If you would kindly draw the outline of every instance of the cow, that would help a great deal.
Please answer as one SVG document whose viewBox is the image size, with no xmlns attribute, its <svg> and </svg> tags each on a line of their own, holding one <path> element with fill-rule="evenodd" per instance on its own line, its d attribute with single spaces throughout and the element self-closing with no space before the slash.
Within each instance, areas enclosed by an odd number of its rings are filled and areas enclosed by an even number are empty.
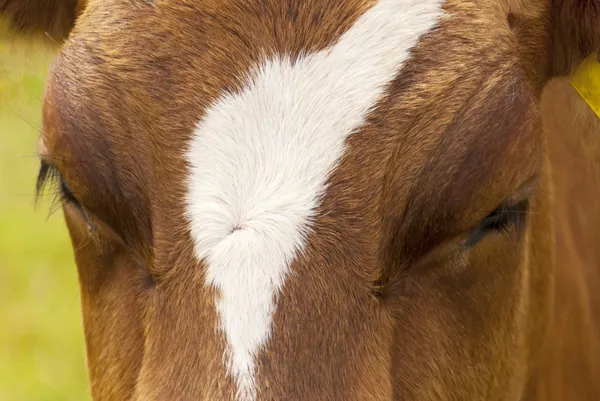
<svg viewBox="0 0 600 401">
<path fill-rule="evenodd" d="M 199 0 L 0 0 L 0 12 L 18 35 L 54 42 L 61 47 L 49 73 L 44 96 L 38 191 L 49 181 L 58 188 L 78 270 L 91 393 L 94 400 L 164 401 L 389 400 L 583 401 L 600 399 L 600 233 L 598 126 L 591 109 L 556 87 L 551 95 L 567 97 L 574 119 L 551 122 L 561 113 L 540 100 L 551 79 L 568 76 L 600 47 L 600 0 Z M 588 130 L 577 130 L 577 119 L 585 119 Z"/>
</svg>

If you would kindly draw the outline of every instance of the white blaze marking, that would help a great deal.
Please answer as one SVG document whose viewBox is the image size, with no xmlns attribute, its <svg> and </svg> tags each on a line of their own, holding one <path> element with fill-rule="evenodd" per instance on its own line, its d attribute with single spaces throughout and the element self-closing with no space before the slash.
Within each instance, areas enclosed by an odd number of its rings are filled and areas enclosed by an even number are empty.
<svg viewBox="0 0 600 401">
<path fill-rule="evenodd" d="M 227 367 L 237 384 L 239 401 L 256 399 L 255 358 L 269 339 L 276 296 L 284 284 L 290 264 L 303 247 L 317 208 L 326 189 L 326 181 L 344 153 L 345 140 L 362 125 L 371 109 L 383 95 L 388 84 L 393 80 L 421 36 L 432 29 L 442 13 L 440 0 L 381 0 L 360 17 L 354 25 L 330 48 L 306 56 L 293 64 L 285 57 L 269 60 L 250 74 L 246 87 L 240 93 L 224 95 L 211 106 L 197 126 L 187 157 L 191 166 L 187 211 L 198 259 L 206 261 L 206 284 L 219 290 L 216 307 L 228 346 Z"/>
</svg>

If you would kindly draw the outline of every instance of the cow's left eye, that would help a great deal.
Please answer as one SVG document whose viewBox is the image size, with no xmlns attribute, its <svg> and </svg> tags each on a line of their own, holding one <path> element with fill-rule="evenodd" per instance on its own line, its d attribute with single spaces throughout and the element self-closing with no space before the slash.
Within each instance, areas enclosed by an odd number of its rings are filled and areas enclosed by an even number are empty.
<svg viewBox="0 0 600 401">
<path fill-rule="evenodd" d="M 473 246 L 483 239 L 486 235 L 492 232 L 505 231 L 515 228 L 519 230 L 524 227 L 529 209 L 529 199 L 525 199 L 516 203 L 511 203 L 503 204 L 483 219 L 480 223 L 471 233 L 467 241 L 467 246 Z"/>
</svg>

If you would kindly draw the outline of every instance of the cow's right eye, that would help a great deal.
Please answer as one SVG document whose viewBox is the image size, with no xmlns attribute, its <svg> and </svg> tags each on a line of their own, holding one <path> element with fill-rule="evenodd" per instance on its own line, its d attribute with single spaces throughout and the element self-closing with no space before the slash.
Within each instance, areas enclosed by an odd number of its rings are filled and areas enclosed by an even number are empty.
<svg viewBox="0 0 600 401">
<path fill-rule="evenodd" d="M 40 197 L 46 185 L 50 185 L 54 187 L 55 195 L 51 207 L 51 213 L 66 203 L 73 205 L 81 214 L 88 224 L 90 224 L 88 217 L 82 205 L 60 172 L 57 167 L 45 160 L 42 160 L 41 163 L 36 184 L 36 198 Z"/>
</svg>

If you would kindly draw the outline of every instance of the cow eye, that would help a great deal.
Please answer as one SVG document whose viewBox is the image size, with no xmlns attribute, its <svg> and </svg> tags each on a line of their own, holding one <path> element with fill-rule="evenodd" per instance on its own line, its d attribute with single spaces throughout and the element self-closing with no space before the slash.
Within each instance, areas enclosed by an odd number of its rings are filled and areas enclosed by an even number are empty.
<svg viewBox="0 0 600 401">
<path fill-rule="evenodd" d="M 81 205 L 66 182 L 62 177 L 60 177 L 59 188 L 62 197 L 64 202 L 70 202 L 74 204 L 79 207 L 81 207 Z"/>
<path fill-rule="evenodd" d="M 480 223 L 471 233 L 467 241 L 467 246 L 474 246 L 487 235 L 494 232 L 498 232 L 507 231 L 513 228 L 519 230 L 523 228 L 526 221 L 529 208 L 529 198 L 515 203 L 511 203 L 503 204 L 483 219 Z"/>
<path fill-rule="evenodd" d="M 51 213 L 58 209 L 62 204 L 67 203 L 71 204 L 77 208 L 87 220 L 87 217 L 81 204 L 60 172 L 57 167 L 44 160 L 41 163 L 36 184 L 36 199 L 40 197 L 46 184 L 55 187 L 55 195 L 51 207 Z"/>
</svg>

